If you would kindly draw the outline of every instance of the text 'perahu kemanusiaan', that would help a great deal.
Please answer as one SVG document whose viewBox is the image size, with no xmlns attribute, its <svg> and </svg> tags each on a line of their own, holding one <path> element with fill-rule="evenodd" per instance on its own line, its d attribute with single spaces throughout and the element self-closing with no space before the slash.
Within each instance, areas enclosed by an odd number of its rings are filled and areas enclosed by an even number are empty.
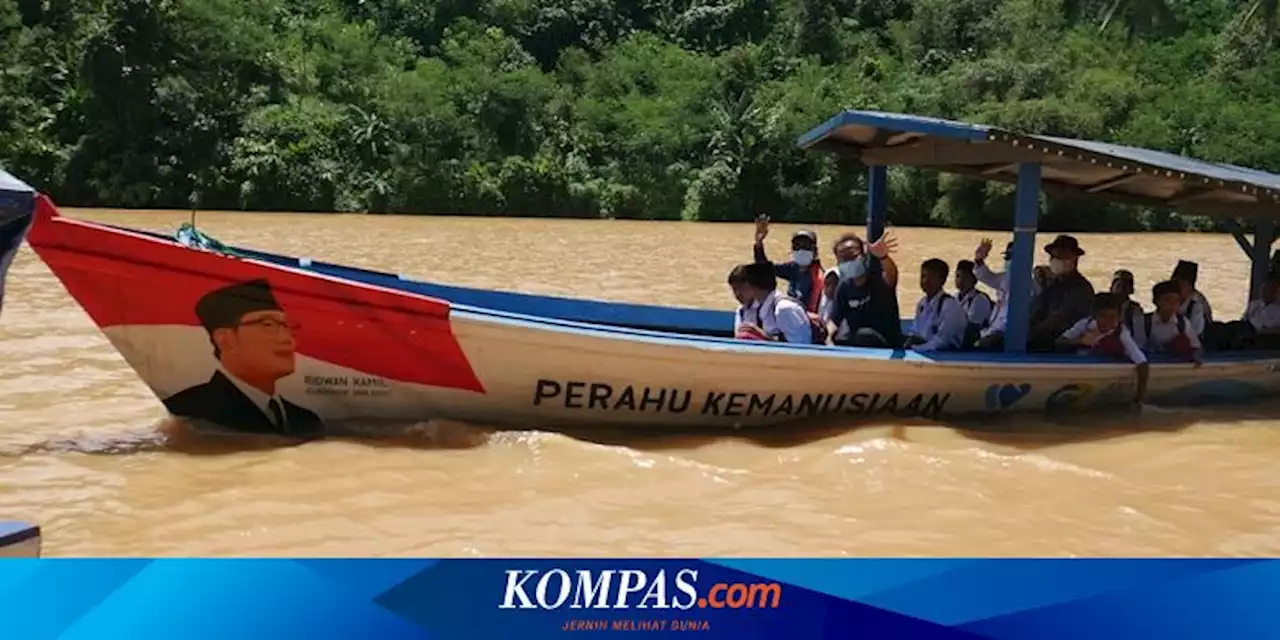
<svg viewBox="0 0 1280 640">
<path fill-rule="evenodd" d="M 579 381 L 562 381 L 539 379 L 533 394 L 533 406 L 551 406 L 582 410 L 680 414 L 693 411 L 703 415 L 730 417 L 809 417 L 827 414 L 842 414 L 862 416 L 877 415 L 936 418 L 944 411 L 951 394 L 923 393 L 829 393 L 797 394 L 706 391 L 663 387 L 617 386 L 601 382 Z"/>
</svg>

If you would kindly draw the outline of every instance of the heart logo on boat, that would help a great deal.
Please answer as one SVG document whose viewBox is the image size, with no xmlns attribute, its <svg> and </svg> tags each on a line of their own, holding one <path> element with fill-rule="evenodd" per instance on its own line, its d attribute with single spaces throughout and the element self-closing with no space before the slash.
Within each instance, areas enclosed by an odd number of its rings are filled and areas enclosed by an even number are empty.
<svg viewBox="0 0 1280 640">
<path fill-rule="evenodd" d="M 986 405 L 989 410 L 1001 410 L 1010 408 L 1031 392 L 1032 386 L 1027 382 L 1020 385 L 1008 384 L 992 384 L 986 391 Z"/>
</svg>

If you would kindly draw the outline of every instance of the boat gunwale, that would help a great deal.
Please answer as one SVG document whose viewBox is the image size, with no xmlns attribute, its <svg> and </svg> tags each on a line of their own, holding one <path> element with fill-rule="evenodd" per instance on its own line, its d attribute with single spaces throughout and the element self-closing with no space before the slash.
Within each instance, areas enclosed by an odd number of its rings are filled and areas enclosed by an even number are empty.
<svg viewBox="0 0 1280 640">
<path fill-rule="evenodd" d="M 920 353 L 912 351 L 840 346 L 744 341 L 726 337 L 694 335 L 574 321 L 519 313 L 457 303 L 417 292 L 323 273 L 299 265 L 293 266 L 247 257 L 195 249 L 157 233 L 53 214 L 47 222 L 72 224 L 101 232 L 122 234 L 191 251 L 198 251 L 335 282 L 447 304 L 450 316 L 457 312 L 463 319 L 552 332 L 622 340 L 672 347 L 688 347 L 737 353 L 802 355 L 838 359 L 893 361 L 920 366 L 935 366 L 945 368 L 971 368 L 977 366 L 1029 369 L 1079 369 L 1086 368 L 1131 369 L 1133 365 L 1090 355 L 967 351 Z M 1211 352 L 1204 357 L 1204 366 L 1263 364 L 1280 359 L 1280 350 L 1248 352 Z M 1194 365 L 1162 354 L 1148 355 L 1151 364 L 1163 369 L 1191 369 Z M 69 248 L 54 241 L 45 248 L 90 253 L 80 248 Z M 104 258 L 137 264 L 136 260 L 121 256 L 103 254 Z M 600 304 L 630 304 L 591 300 Z M 395 275 L 397 282 L 414 282 Z M 1280 365 L 1271 365 L 1273 369 L 1280 375 Z M 535 298 L 542 297 L 535 294 L 521 294 Z"/>
</svg>

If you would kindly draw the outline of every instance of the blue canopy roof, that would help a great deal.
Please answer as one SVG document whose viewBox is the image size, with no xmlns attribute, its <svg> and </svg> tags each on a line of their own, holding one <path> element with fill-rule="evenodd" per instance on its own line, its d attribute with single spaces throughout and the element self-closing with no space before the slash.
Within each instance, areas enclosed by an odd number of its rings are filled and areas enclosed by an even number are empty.
<svg viewBox="0 0 1280 640">
<path fill-rule="evenodd" d="M 1018 163 L 1029 162 L 1042 164 L 1042 188 L 1057 195 L 1095 197 L 1117 202 L 1178 209 L 1184 212 L 1231 218 L 1269 217 L 1280 220 L 1280 176 L 1252 169 L 1197 160 L 1163 152 L 1100 142 L 1016 133 L 994 127 L 905 114 L 847 110 L 799 137 L 798 147 L 828 150 L 851 157 L 871 166 L 898 165 L 923 167 L 989 180 L 1016 183 Z"/>
<path fill-rule="evenodd" d="M 25 216 L 30 215 L 34 207 L 36 190 L 0 168 L 0 226 L 15 216 Z"/>
<path fill-rule="evenodd" d="M 17 178 L 7 172 L 2 168 L 0 168 L 0 192 L 5 192 L 34 193 L 35 190 Z"/>
</svg>

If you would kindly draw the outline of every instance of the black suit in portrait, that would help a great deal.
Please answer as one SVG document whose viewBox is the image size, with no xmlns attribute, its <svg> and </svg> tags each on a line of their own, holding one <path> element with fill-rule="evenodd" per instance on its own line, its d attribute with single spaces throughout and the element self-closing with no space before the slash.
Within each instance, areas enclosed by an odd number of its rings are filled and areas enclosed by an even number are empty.
<svg viewBox="0 0 1280 640">
<path fill-rule="evenodd" d="M 205 420 L 233 430 L 254 433 L 283 435 L 293 437 L 311 438 L 323 435 L 324 425 L 317 414 L 281 398 L 281 402 L 287 428 L 283 430 L 275 425 L 259 407 L 243 393 L 220 371 L 216 371 L 209 381 L 186 389 L 162 401 L 170 412 L 177 416 Z"/>
</svg>

